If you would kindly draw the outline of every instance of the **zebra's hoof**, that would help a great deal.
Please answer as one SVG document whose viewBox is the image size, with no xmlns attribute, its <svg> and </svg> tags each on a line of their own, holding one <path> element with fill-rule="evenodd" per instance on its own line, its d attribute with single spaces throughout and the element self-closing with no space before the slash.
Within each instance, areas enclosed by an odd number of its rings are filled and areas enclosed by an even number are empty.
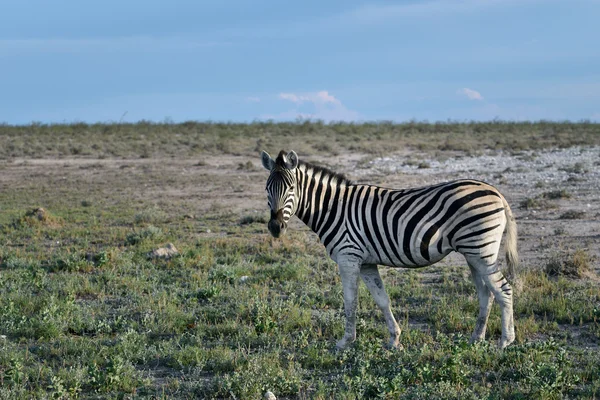
<svg viewBox="0 0 600 400">
<path fill-rule="evenodd" d="M 469 341 L 470 344 L 473 344 L 484 341 L 485 340 L 485 336 L 472 335 Z"/>
<path fill-rule="evenodd" d="M 401 344 L 397 341 L 391 341 L 384 345 L 385 350 L 386 349 L 392 351 L 400 351 L 404 350 L 404 348 L 402 344 Z"/>
<path fill-rule="evenodd" d="M 344 337 L 336 343 L 336 349 L 341 351 L 347 349 L 355 340 L 355 338 L 348 338 Z"/>
<path fill-rule="evenodd" d="M 510 344 L 514 342 L 515 338 L 513 337 L 511 338 L 501 338 L 498 342 L 498 348 L 502 350 L 503 349 L 510 345 Z"/>
</svg>

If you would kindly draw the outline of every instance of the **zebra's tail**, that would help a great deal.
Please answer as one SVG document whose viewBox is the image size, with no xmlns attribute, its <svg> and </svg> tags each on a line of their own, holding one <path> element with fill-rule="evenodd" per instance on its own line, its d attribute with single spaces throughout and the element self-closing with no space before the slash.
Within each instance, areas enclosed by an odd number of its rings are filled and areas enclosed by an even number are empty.
<svg viewBox="0 0 600 400">
<path fill-rule="evenodd" d="M 503 205 L 505 209 L 505 213 L 507 222 L 506 229 L 506 239 L 505 244 L 506 258 L 508 266 L 508 279 L 515 284 L 517 280 L 517 276 L 515 270 L 519 263 L 517 248 L 517 225 L 511 210 L 505 199 L 503 197 Z"/>
</svg>

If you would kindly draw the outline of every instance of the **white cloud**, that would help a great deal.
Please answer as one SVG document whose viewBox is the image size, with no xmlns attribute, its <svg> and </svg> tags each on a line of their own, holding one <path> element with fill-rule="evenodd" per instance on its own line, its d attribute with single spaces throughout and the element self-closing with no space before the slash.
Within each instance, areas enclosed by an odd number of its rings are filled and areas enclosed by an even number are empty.
<svg viewBox="0 0 600 400">
<path fill-rule="evenodd" d="M 300 104 L 308 100 L 308 98 L 291 93 L 279 93 L 279 98 L 283 100 L 287 100 L 295 103 Z"/>
<path fill-rule="evenodd" d="M 326 91 L 321 91 L 316 94 L 316 98 L 312 101 L 317 102 L 330 103 L 337 104 L 341 104 L 341 102 L 333 96 L 331 95 Z"/>
<path fill-rule="evenodd" d="M 281 93 L 278 95 L 279 99 L 296 104 L 296 109 L 288 111 L 275 115 L 271 115 L 263 116 L 263 118 L 280 119 L 295 119 L 299 118 L 306 119 L 317 119 L 327 121 L 355 121 L 360 119 L 360 114 L 354 111 L 347 109 L 341 102 L 341 101 L 327 91 L 323 90 L 318 92 L 298 93 Z M 306 110 L 300 110 L 301 105 L 304 108 L 311 108 L 310 113 Z"/>
<path fill-rule="evenodd" d="M 290 93 L 280 93 L 279 98 L 283 100 L 287 100 L 299 104 L 310 102 L 317 104 L 324 104 L 328 103 L 337 104 L 341 104 L 341 102 L 327 91 L 318 91 L 320 92 L 298 94 Z"/>
<path fill-rule="evenodd" d="M 457 94 L 465 96 L 471 100 L 476 100 L 480 101 L 484 99 L 482 95 L 479 92 L 472 89 L 466 88 L 462 88 L 457 91 Z"/>
</svg>

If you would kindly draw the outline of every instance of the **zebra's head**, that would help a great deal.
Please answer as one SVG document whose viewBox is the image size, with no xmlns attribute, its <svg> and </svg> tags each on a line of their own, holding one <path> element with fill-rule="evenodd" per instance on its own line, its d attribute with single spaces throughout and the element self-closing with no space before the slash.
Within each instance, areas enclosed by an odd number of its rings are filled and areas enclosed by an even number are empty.
<svg viewBox="0 0 600 400">
<path fill-rule="evenodd" d="M 268 228 L 273 237 L 277 238 L 284 234 L 289 220 L 296 211 L 299 196 L 296 179 L 296 169 L 298 165 L 298 155 L 293 151 L 286 153 L 282 150 L 274 161 L 267 152 L 263 151 L 261 156 L 263 166 L 271 173 L 267 181 L 266 188 L 271 217 L 268 224 Z"/>
</svg>

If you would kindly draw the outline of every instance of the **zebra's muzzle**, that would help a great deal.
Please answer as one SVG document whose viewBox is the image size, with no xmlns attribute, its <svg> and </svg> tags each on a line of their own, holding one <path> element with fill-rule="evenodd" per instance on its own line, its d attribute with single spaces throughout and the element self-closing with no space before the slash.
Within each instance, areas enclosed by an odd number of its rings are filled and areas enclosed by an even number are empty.
<svg viewBox="0 0 600 400">
<path fill-rule="evenodd" d="M 277 213 L 271 212 L 271 219 L 268 224 L 268 228 L 273 237 L 278 238 L 285 233 L 287 226 L 283 218 L 283 213 L 281 209 Z"/>
</svg>

